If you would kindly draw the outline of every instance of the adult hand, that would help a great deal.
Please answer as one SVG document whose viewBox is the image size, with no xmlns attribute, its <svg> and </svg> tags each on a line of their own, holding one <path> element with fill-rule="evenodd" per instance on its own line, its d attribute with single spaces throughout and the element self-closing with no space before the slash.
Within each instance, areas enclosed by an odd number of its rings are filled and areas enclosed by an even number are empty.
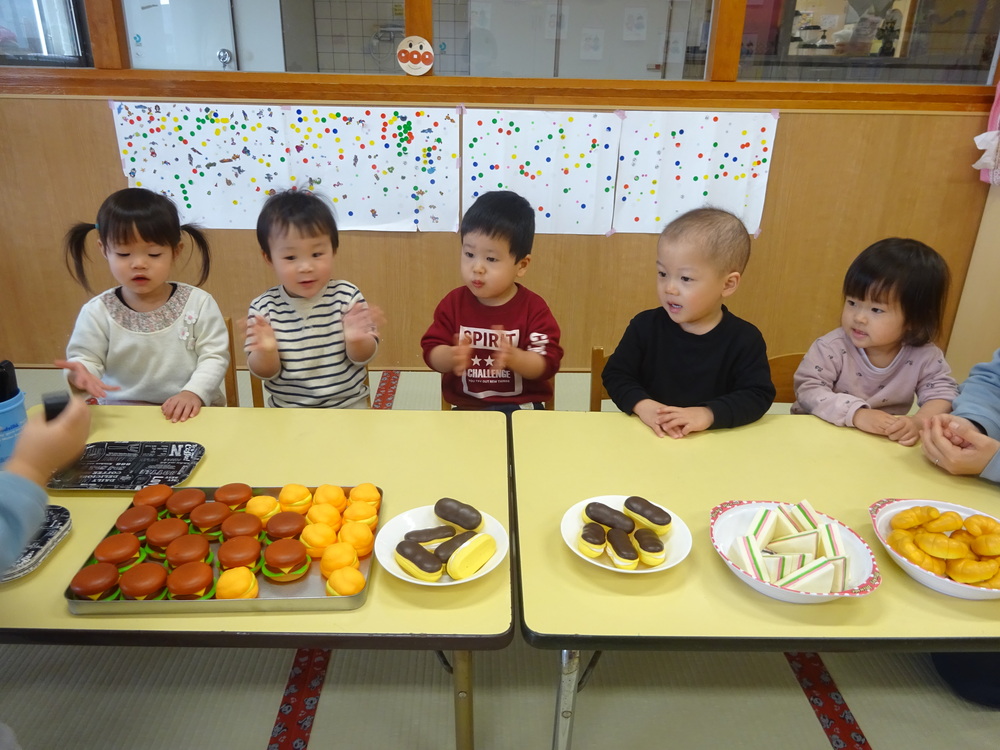
<svg viewBox="0 0 1000 750">
<path fill-rule="evenodd" d="M 73 388 L 86 393 L 95 398 L 105 398 L 108 391 L 115 391 L 120 390 L 120 386 L 109 386 L 91 373 L 82 362 L 71 360 L 55 360 L 53 365 L 69 371 L 68 381 Z"/>
<path fill-rule="evenodd" d="M 664 406 L 658 410 L 659 424 L 666 434 L 675 439 L 683 437 L 691 433 L 708 429 L 714 423 L 714 413 L 708 407 L 689 407 L 685 408 L 670 406 Z"/>
<path fill-rule="evenodd" d="M 935 464 L 954 475 L 979 475 L 1000 449 L 1000 442 L 981 433 L 966 420 L 959 420 L 948 415 L 940 415 L 931 420 L 921 434 L 925 456 Z"/>
<path fill-rule="evenodd" d="M 22 429 L 12 455 L 5 466 L 5 470 L 24 477 L 44 487 L 53 473 L 58 469 L 72 462 L 83 451 L 90 429 L 91 412 L 82 399 L 74 397 L 55 419 L 47 421 L 41 412 L 32 415 Z"/>
<path fill-rule="evenodd" d="M 181 391 L 181 392 L 167 399 L 162 406 L 161 409 L 166 418 L 175 423 L 182 422 L 197 415 L 202 407 L 203 403 L 199 396 L 190 391 Z"/>
</svg>

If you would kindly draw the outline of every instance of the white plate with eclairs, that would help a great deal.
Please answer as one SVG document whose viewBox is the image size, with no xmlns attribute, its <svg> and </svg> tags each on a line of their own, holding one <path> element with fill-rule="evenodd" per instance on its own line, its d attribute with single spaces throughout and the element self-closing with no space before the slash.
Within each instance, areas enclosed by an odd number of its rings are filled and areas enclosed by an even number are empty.
<svg viewBox="0 0 1000 750">
<path fill-rule="evenodd" d="M 605 552 L 594 559 L 582 553 L 578 547 L 578 541 L 584 524 L 583 511 L 590 502 L 599 502 L 621 512 L 629 495 L 607 495 L 589 498 L 576 503 L 566 511 L 562 519 L 560 528 L 562 537 L 567 546 L 579 557 L 591 564 L 617 573 L 636 574 L 643 574 L 659 572 L 675 566 L 684 560 L 689 554 L 692 544 L 692 535 L 686 523 L 676 514 L 664 506 L 654 503 L 670 514 L 672 518 L 671 525 L 667 532 L 658 536 L 665 546 L 666 558 L 662 563 L 654 566 L 648 566 L 641 562 L 635 570 L 617 568 Z"/>
<path fill-rule="evenodd" d="M 1000 589 L 988 588 L 960 582 L 924 569 L 904 557 L 888 544 L 887 538 L 892 531 L 891 520 L 898 513 L 910 508 L 922 506 L 932 506 L 942 513 L 953 511 L 964 519 L 974 515 L 980 515 L 997 520 L 994 516 L 980 512 L 968 507 L 946 502 L 917 499 L 882 499 L 872 504 L 869 509 L 876 535 L 890 556 L 905 573 L 919 583 L 939 593 L 968 600 L 983 600 L 1000 599 Z"/>
<path fill-rule="evenodd" d="M 496 542 L 496 550 L 492 556 L 478 571 L 466 578 L 454 580 L 446 572 L 436 581 L 424 581 L 412 576 L 402 569 L 395 558 L 395 548 L 408 532 L 422 529 L 426 529 L 448 524 L 436 516 L 433 505 L 427 505 L 406 511 L 392 518 L 381 527 L 375 539 L 374 553 L 381 566 L 392 575 L 406 582 L 432 587 L 443 587 L 467 583 L 483 577 L 498 566 L 507 555 L 509 547 L 509 535 L 499 521 L 487 513 L 481 511 L 483 522 L 482 532 L 491 535 Z M 436 545 L 426 548 L 432 552 Z"/>
<path fill-rule="evenodd" d="M 738 501 L 727 501 L 711 509 L 710 533 L 712 544 L 719 555 L 737 578 L 758 592 L 783 602 L 801 604 L 823 603 L 840 599 L 861 597 L 871 593 L 881 584 L 881 576 L 872 552 L 866 542 L 851 528 L 831 517 L 816 511 L 820 523 L 835 524 L 839 527 L 840 535 L 846 549 L 848 564 L 845 590 L 829 592 L 813 592 L 793 590 L 755 577 L 738 566 L 730 557 L 730 551 L 737 538 L 750 533 L 749 528 L 758 512 L 763 509 L 779 510 L 779 506 L 793 503 Z"/>
</svg>

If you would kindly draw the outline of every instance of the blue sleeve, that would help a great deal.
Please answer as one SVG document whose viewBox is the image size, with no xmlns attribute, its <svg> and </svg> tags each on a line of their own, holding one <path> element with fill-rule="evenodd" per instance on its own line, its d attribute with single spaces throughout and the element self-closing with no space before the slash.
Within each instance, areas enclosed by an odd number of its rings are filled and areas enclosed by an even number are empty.
<svg viewBox="0 0 1000 750">
<path fill-rule="evenodd" d="M 27 544 L 37 532 L 44 520 L 47 496 L 43 489 L 31 481 L 16 474 L 0 471 L 0 571 L 5 570 L 16 561 Z"/>
<path fill-rule="evenodd" d="M 959 395 L 954 401 L 952 413 L 975 422 L 984 428 L 988 436 L 1000 440 L 1000 350 L 996 351 L 991 362 L 976 364 L 971 370 L 968 378 L 961 384 Z"/>
</svg>

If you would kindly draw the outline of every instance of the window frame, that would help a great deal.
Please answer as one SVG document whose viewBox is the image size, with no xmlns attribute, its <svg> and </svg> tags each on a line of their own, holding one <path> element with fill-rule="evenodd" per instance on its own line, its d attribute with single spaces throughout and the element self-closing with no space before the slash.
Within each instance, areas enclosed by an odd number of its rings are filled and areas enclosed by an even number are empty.
<svg viewBox="0 0 1000 750">
<path fill-rule="evenodd" d="M 745 8 L 743 0 L 714 0 L 705 81 L 652 80 L 510 79 L 434 76 L 408 77 L 350 74 L 220 71 L 167 71 L 130 69 L 124 14 L 118 0 L 83 0 L 95 68 L 58 68 L 0 66 L 0 96 L 71 96 L 143 99 L 234 99 L 254 101 L 334 101 L 346 103 L 413 103 L 431 106 L 466 104 L 545 108 L 621 109 L 634 108 L 733 109 L 788 108 L 814 110 L 905 111 L 990 111 L 999 74 L 996 70 L 992 85 L 904 84 L 759 81 L 737 81 Z M 433 38 L 431 0 L 406 0 L 406 34 Z"/>
</svg>

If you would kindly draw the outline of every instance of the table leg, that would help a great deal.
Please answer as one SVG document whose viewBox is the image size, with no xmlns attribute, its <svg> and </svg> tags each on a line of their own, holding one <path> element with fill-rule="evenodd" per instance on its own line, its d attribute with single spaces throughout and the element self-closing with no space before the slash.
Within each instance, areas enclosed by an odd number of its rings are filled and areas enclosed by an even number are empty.
<svg viewBox="0 0 1000 750">
<path fill-rule="evenodd" d="M 571 744 L 573 720 L 574 716 L 578 677 L 580 666 L 580 650 L 561 650 L 560 655 L 560 682 L 558 687 L 556 711 L 552 750 L 569 750 Z"/>
<path fill-rule="evenodd" d="M 473 672 L 472 653 L 468 651 L 453 651 L 453 660 L 454 707 L 455 717 L 456 745 L 457 750 L 473 750 L 474 746 L 473 697 Z"/>
</svg>

